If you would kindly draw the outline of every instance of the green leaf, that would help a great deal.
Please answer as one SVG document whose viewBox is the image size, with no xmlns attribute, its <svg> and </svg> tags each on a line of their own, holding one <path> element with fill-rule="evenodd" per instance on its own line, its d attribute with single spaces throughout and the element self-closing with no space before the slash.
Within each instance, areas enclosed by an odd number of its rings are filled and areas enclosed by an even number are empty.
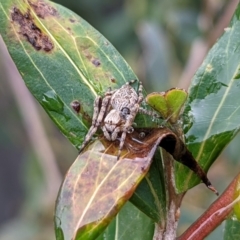
<svg viewBox="0 0 240 240">
<path fill-rule="evenodd" d="M 130 200 L 133 204 L 143 211 L 145 214 L 156 222 L 160 222 L 164 223 L 166 216 L 166 191 L 164 181 L 164 171 L 162 162 L 161 157 L 160 150 L 158 149 L 154 156 L 153 161 L 151 165 L 148 173 L 137 188 Z"/>
<path fill-rule="evenodd" d="M 93 110 L 93 103 L 96 96 L 105 92 L 108 87 L 118 88 L 131 79 L 136 79 L 136 76 L 121 56 L 111 44 L 97 31 L 81 18 L 71 11 L 61 6 L 45 0 L 31 0 L 27 1 L 19 0 L 8 0 L 0 2 L 0 32 L 19 71 L 28 88 L 67 138 L 77 147 L 81 144 L 91 122 L 91 118 Z M 75 100 L 79 100 L 81 111 L 78 117 L 69 105 Z M 138 122 L 139 127 L 143 121 L 142 117 Z"/>
<path fill-rule="evenodd" d="M 238 239 L 240 236 L 240 183 L 239 174 L 238 177 L 236 179 L 236 183 L 234 184 L 233 193 L 233 203 L 230 205 L 233 205 L 233 208 L 232 215 L 227 218 L 224 231 L 224 239 Z"/>
<path fill-rule="evenodd" d="M 127 239 L 136 240 L 153 240 L 154 225 L 153 221 L 140 211 L 133 205 L 129 202 L 127 202 L 118 214 L 110 224 L 101 236 L 98 237 L 97 240 L 110 240 L 114 239 L 123 240 Z"/>
<path fill-rule="evenodd" d="M 240 239 L 240 221 L 234 216 L 233 216 L 227 220 L 226 221 L 224 232 L 224 238 L 222 239 L 227 240 Z"/>
<path fill-rule="evenodd" d="M 239 4 L 229 27 L 225 29 L 225 33 L 212 48 L 201 66 L 197 72 L 191 84 L 189 91 L 189 96 L 184 113 L 184 131 L 186 138 L 186 143 L 189 149 L 193 154 L 196 159 L 205 170 L 208 170 L 211 165 L 216 159 L 224 148 L 234 137 L 238 133 L 240 126 L 240 100 L 239 96 L 240 88 L 240 47 L 240 22 L 239 18 L 240 8 Z M 199 183 L 199 178 L 194 175 L 195 174 L 181 164 L 176 164 L 176 183 L 178 191 L 182 192 Z"/>
<path fill-rule="evenodd" d="M 160 113 L 163 118 L 173 124 L 177 122 L 178 121 L 181 110 L 187 98 L 187 92 L 183 89 L 173 88 L 165 92 L 156 92 L 149 94 L 146 98 L 146 102 L 154 109 Z"/>
<path fill-rule="evenodd" d="M 234 206 L 234 209 L 233 207 L 234 213 L 235 215 L 239 222 L 240 220 L 240 180 L 239 178 L 236 184 L 234 195 L 234 199 L 237 201 Z"/>
</svg>

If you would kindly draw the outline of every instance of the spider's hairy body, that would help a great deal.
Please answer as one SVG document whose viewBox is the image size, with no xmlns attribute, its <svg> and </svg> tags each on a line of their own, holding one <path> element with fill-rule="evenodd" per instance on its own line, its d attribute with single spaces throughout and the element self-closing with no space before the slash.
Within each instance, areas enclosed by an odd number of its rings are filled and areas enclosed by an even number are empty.
<svg viewBox="0 0 240 240">
<path fill-rule="evenodd" d="M 113 108 L 119 111 L 120 111 L 125 107 L 130 108 L 134 107 L 134 104 L 138 102 L 138 99 L 139 97 L 136 92 L 129 84 L 125 84 L 118 90 L 114 93 L 111 99 L 111 104 Z M 140 87 L 141 87 L 140 91 L 142 91 L 141 83 L 140 82 Z M 143 100 L 142 98 L 141 101 Z M 140 94 L 142 94 L 141 92 Z"/>
<path fill-rule="evenodd" d="M 109 113 L 106 117 L 104 121 L 104 126 L 108 133 L 113 133 L 116 128 L 116 127 L 120 126 L 125 123 L 125 120 L 121 113 L 121 112 L 118 111 L 114 109 L 109 112 Z M 116 139 L 110 139 L 113 141 Z"/>
<path fill-rule="evenodd" d="M 99 127 L 101 128 L 105 137 L 110 141 L 115 141 L 121 132 L 118 157 L 119 158 L 121 151 L 123 147 L 126 136 L 126 134 L 134 131 L 132 125 L 136 116 L 138 112 L 141 112 L 152 116 L 156 115 L 139 107 L 143 100 L 142 88 L 143 89 L 141 81 L 139 83 L 139 87 L 137 93 L 134 89 L 130 84 L 134 83 L 137 80 L 132 80 L 123 85 L 122 87 L 116 90 L 111 91 L 110 89 L 106 92 L 103 98 L 99 96 L 95 99 L 94 104 L 94 112 L 92 120 L 92 125 L 89 130 L 80 148 L 80 152 L 86 146 Z"/>
</svg>

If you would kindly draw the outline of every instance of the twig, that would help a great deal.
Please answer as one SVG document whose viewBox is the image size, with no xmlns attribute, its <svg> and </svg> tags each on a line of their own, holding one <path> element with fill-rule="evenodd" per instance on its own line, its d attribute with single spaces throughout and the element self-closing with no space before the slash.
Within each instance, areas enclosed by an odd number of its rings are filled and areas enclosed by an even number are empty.
<svg viewBox="0 0 240 240">
<path fill-rule="evenodd" d="M 237 183 L 240 179 L 240 174 L 238 174 L 225 191 L 204 213 L 200 218 L 189 227 L 178 239 L 179 240 L 199 239 L 203 239 L 208 235 L 231 213 L 234 203 L 234 192 L 235 192 Z M 235 201 L 239 201 L 239 199 L 236 199 Z"/>
<path fill-rule="evenodd" d="M 180 212 L 180 207 L 182 199 L 184 195 L 184 193 L 180 194 L 177 194 L 175 190 L 175 186 L 174 165 L 174 161 L 172 157 L 169 153 L 162 149 L 162 157 L 164 166 L 165 178 L 166 196 L 167 208 L 166 212 L 167 212 L 165 229 L 163 229 L 157 225 L 155 228 L 154 240 L 158 240 L 163 239 L 163 240 L 174 239 L 176 238 L 176 234 L 178 223 Z"/>
</svg>

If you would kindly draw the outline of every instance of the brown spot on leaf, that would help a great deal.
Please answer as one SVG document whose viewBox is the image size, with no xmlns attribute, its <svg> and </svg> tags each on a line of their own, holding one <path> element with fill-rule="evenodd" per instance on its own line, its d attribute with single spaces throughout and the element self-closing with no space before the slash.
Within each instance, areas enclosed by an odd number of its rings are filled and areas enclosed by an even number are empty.
<svg viewBox="0 0 240 240">
<path fill-rule="evenodd" d="M 72 31 L 70 27 L 67 27 L 67 29 L 69 33 L 69 34 L 73 35 Z"/>
<path fill-rule="evenodd" d="M 112 78 L 110 79 L 112 83 L 116 83 L 116 79 L 114 78 Z"/>
<path fill-rule="evenodd" d="M 11 12 L 12 21 L 18 25 L 20 29 L 19 34 L 20 34 L 25 37 L 28 42 L 37 50 L 41 50 L 41 49 L 47 52 L 51 51 L 52 50 L 54 46 L 52 42 L 48 36 L 43 33 L 42 32 L 36 25 L 32 16 L 29 10 L 25 13 L 22 13 L 18 8 L 14 7 L 12 13 Z"/>
<path fill-rule="evenodd" d="M 70 105 L 71 105 L 72 108 L 78 115 L 81 109 L 81 105 L 79 101 L 77 100 L 73 100 L 75 101 L 72 101 Z"/>
<path fill-rule="evenodd" d="M 35 3 L 34 3 L 30 1 L 27 2 L 31 5 L 31 6 L 37 15 L 39 17 L 43 19 L 47 16 L 56 16 L 57 14 L 57 10 L 51 6 L 45 3 L 44 1 L 40 0 Z"/>
<path fill-rule="evenodd" d="M 73 100 L 70 104 L 71 107 L 77 114 L 81 114 L 83 119 L 90 123 L 92 120 L 91 118 L 83 109 L 80 102 L 77 100 Z"/>
<path fill-rule="evenodd" d="M 75 22 L 75 19 L 70 18 L 69 21 L 73 23 Z"/>
<path fill-rule="evenodd" d="M 89 50 L 90 46 L 81 46 L 79 47 L 83 50 L 82 52 L 87 59 L 96 67 L 99 67 L 101 64 L 100 60 L 92 55 L 89 51 L 88 48 Z"/>
<path fill-rule="evenodd" d="M 100 61 L 98 59 L 94 58 L 94 60 L 93 58 L 91 62 L 94 64 L 92 65 L 95 65 L 97 67 L 101 65 Z"/>
<path fill-rule="evenodd" d="M 89 60 L 91 61 L 92 57 L 93 58 L 89 51 L 84 49 L 83 52 L 84 56 Z"/>
</svg>

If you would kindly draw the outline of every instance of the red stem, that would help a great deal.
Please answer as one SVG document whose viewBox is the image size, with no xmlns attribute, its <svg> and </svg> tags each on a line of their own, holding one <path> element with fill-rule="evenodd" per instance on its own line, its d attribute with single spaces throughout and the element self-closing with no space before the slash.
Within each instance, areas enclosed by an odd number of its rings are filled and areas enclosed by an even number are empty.
<svg viewBox="0 0 240 240">
<path fill-rule="evenodd" d="M 238 180 L 240 180 L 240 174 L 238 174 L 230 184 L 228 187 L 220 197 L 213 203 L 210 206 L 199 218 L 199 219 L 192 224 L 181 236 L 176 239 L 180 240 L 195 239 L 195 240 L 199 239 L 203 239 L 215 229 L 231 212 L 234 206 L 230 204 L 234 201 L 234 193 L 236 189 L 236 185 Z"/>
</svg>

